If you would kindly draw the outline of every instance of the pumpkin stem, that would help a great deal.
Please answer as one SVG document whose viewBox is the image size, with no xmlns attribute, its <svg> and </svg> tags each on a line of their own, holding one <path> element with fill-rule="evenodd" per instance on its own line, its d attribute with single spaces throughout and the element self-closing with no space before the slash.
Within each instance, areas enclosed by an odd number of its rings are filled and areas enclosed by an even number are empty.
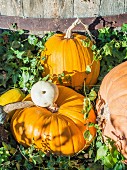
<svg viewBox="0 0 127 170">
<path fill-rule="evenodd" d="M 95 43 L 95 40 L 93 39 L 91 34 L 88 28 L 88 25 L 87 25 L 83 23 L 82 22 L 78 17 L 67 30 L 65 35 L 64 38 L 70 39 L 72 36 L 72 29 L 76 27 L 78 24 L 82 24 L 87 32 L 92 41 Z"/>
<path fill-rule="evenodd" d="M 59 108 L 55 102 L 54 104 L 49 106 L 49 107 L 46 108 L 53 113 L 57 112 L 59 109 Z"/>
<path fill-rule="evenodd" d="M 77 18 L 67 30 L 65 35 L 64 38 L 70 39 L 72 36 L 72 29 L 76 27 L 74 26 L 77 26 L 80 22 L 78 18 Z"/>
<path fill-rule="evenodd" d="M 3 111 L 7 113 L 11 112 L 11 111 L 24 108 L 33 106 L 35 104 L 31 101 L 21 101 L 23 102 L 19 102 L 8 104 L 3 107 Z"/>
</svg>

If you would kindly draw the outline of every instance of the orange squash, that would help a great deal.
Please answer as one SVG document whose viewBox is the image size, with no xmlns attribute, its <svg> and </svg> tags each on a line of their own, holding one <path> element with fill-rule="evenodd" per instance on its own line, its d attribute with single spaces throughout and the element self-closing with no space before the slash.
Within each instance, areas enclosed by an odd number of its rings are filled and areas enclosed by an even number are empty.
<svg viewBox="0 0 127 170">
<path fill-rule="evenodd" d="M 60 84 L 59 79 L 60 78 L 62 79 L 63 85 L 68 86 L 70 86 L 76 89 L 81 89 L 85 79 L 85 84 L 89 86 L 90 86 L 94 85 L 97 81 L 98 76 L 100 71 L 100 62 L 98 61 L 94 61 L 93 57 L 93 53 L 91 49 L 92 42 L 85 36 L 77 33 L 71 33 L 71 28 L 70 31 L 67 30 L 66 34 L 62 33 L 63 34 L 56 34 L 49 38 L 45 44 L 45 49 L 41 54 L 41 62 L 44 66 L 45 70 L 44 68 L 43 76 L 50 74 L 50 79 L 52 79 L 54 83 L 59 84 Z M 91 43 L 90 47 L 84 46 L 82 42 L 82 41 L 89 42 Z M 86 71 L 87 66 L 91 66 L 91 72 L 88 74 Z M 42 59 L 46 58 L 45 59 L 45 60 Z M 63 75 L 63 76 L 60 75 L 64 74 Z"/>
<path fill-rule="evenodd" d="M 101 120 L 102 117 L 102 123 L 101 121 L 102 126 L 102 130 L 104 138 L 105 140 L 107 136 L 108 137 L 112 139 L 115 143 L 119 151 L 123 154 L 126 159 L 127 157 L 127 61 L 121 64 L 120 64 L 111 70 L 104 78 L 100 87 L 98 98 L 96 106 L 97 112 Z"/>
<path fill-rule="evenodd" d="M 58 86 L 59 92 L 59 96 L 57 100 L 56 99 L 56 103 L 59 108 L 57 112 L 53 113 L 49 110 L 47 108 L 35 106 L 28 108 L 20 109 L 16 111 L 11 120 L 11 130 L 16 140 L 21 144 L 25 146 L 29 146 L 33 144 L 39 149 L 40 149 L 45 152 L 49 151 L 56 154 L 61 155 L 73 155 L 88 147 L 94 138 L 96 134 L 96 129 L 93 127 L 89 127 L 88 124 L 90 122 L 95 123 L 96 121 L 96 117 L 93 109 L 92 108 L 89 114 L 88 119 L 84 120 L 84 116 L 82 112 L 83 106 L 84 96 L 67 87 L 62 86 Z M 84 138 L 84 134 L 86 130 L 89 130 L 92 136 L 92 140 L 88 141 Z M 26 98 L 25 100 L 31 100 L 30 97 L 30 93 Z"/>
</svg>

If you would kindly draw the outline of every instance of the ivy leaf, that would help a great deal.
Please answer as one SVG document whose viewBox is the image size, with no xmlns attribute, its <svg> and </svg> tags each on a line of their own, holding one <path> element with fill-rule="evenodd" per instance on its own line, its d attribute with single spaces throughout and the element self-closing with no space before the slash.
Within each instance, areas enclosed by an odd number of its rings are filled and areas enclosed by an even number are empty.
<svg viewBox="0 0 127 170">
<path fill-rule="evenodd" d="M 111 56 L 112 55 L 111 50 L 111 46 L 109 46 L 108 42 L 103 48 L 104 52 L 106 56 L 110 55 Z"/>
<path fill-rule="evenodd" d="M 96 161 L 104 158 L 107 154 L 108 148 L 104 145 L 102 145 L 97 151 L 96 160 L 95 158 Z"/>
<path fill-rule="evenodd" d="M 89 94 L 89 98 L 92 102 L 93 101 L 96 99 L 97 95 L 97 94 L 94 89 L 91 89 L 90 93 Z"/>
<path fill-rule="evenodd" d="M 121 29 L 123 32 L 127 32 L 127 24 L 125 23 L 124 23 L 121 28 Z"/>
<path fill-rule="evenodd" d="M 108 154 L 108 155 L 104 157 L 104 165 L 109 168 L 113 168 L 116 163 L 115 161 L 114 163 L 114 161 L 111 154 Z"/>
<path fill-rule="evenodd" d="M 45 47 L 44 46 L 44 45 L 42 41 L 40 41 L 35 45 L 38 47 L 42 49 L 43 51 Z"/>
<path fill-rule="evenodd" d="M 18 79 L 18 74 L 13 74 L 12 76 L 12 80 L 15 85 Z"/>
<path fill-rule="evenodd" d="M 91 111 L 92 105 L 90 99 L 86 97 L 85 99 L 84 97 L 83 107 L 84 119 L 87 119 L 89 115 L 90 109 Z"/>
<path fill-rule="evenodd" d="M 22 55 L 24 54 L 24 51 L 15 50 L 12 48 L 11 48 L 16 56 L 17 58 L 22 59 Z"/>
<path fill-rule="evenodd" d="M 90 65 L 87 65 L 86 68 L 86 72 L 85 70 L 86 74 L 87 74 L 91 73 L 91 69 Z"/>
<path fill-rule="evenodd" d="M 23 69 L 22 76 L 22 82 L 23 84 L 22 85 L 24 89 L 26 87 L 26 83 L 27 83 L 30 77 L 29 72 L 28 71 L 24 71 Z"/>
<path fill-rule="evenodd" d="M 87 130 L 84 132 L 84 136 L 85 140 L 90 141 L 91 141 L 93 137 L 89 130 Z"/>
<path fill-rule="evenodd" d="M 25 31 L 23 30 L 18 30 L 19 35 L 21 35 L 25 33 Z"/>
<path fill-rule="evenodd" d="M 90 41 L 88 40 L 81 40 L 83 46 L 86 47 L 90 47 Z"/>
<path fill-rule="evenodd" d="M 28 38 L 29 45 L 30 44 L 35 46 L 37 44 L 38 40 L 38 38 L 34 35 L 29 35 Z"/>
<path fill-rule="evenodd" d="M 50 75 L 49 74 L 47 75 L 41 79 L 44 81 L 47 81 L 49 79 Z"/>
<path fill-rule="evenodd" d="M 12 48 L 16 49 L 20 47 L 21 44 L 20 41 L 16 41 L 16 40 L 12 42 Z"/>
<path fill-rule="evenodd" d="M 126 170 L 125 164 L 124 164 L 120 162 L 121 163 L 117 162 L 119 163 L 116 163 L 115 168 L 114 166 L 113 170 Z"/>
</svg>

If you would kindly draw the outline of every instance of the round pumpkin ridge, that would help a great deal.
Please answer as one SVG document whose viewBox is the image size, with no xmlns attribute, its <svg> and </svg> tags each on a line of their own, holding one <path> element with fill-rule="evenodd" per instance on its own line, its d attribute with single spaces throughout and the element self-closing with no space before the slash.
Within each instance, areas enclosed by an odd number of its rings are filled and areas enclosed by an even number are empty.
<svg viewBox="0 0 127 170">
<path fill-rule="evenodd" d="M 93 54 L 91 48 L 92 47 L 84 47 L 82 43 L 82 41 L 86 41 L 86 42 L 90 41 L 91 46 L 92 42 L 85 36 L 75 33 L 71 33 L 71 29 L 70 31 L 71 35 L 61 34 L 56 34 L 49 38 L 45 44 L 45 49 L 41 54 L 41 62 L 44 66 L 45 69 L 43 73 L 43 76 L 50 74 L 50 78 L 52 79 L 54 83 L 59 84 L 60 84 L 59 79 L 59 77 L 63 72 L 64 74 L 63 78 L 62 76 L 61 78 L 64 86 L 71 86 L 75 88 L 76 89 L 81 89 L 85 79 L 85 84 L 89 86 L 91 86 L 95 84 L 97 80 L 100 70 L 100 62 L 98 61 L 94 61 L 93 63 Z M 91 73 L 87 74 L 86 71 L 86 67 L 91 64 Z M 45 56 L 46 60 L 42 60 Z M 68 34 L 68 29 L 67 32 Z"/>
<path fill-rule="evenodd" d="M 123 62 L 125 63 L 120 64 L 111 70 L 104 78 L 100 87 L 98 98 L 96 106 L 97 112 L 100 118 L 102 118 L 102 127 L 104 139 L 108 139 L 105 137 L 108 137 L 115 141 L 117 147 L 119 151 L 123 154 L 126 159 L 127 157 L 127 129 L 127 105 L 126 100 L 127 102 L 127 62 Z M 103 115 L 103 119 L 102 117 Z"/>
<path fill-rule="evenodd" d="M 59 90 L 59 96 L 56 102 L 56 103 L 59 107 L 59 108 L 58 112 L 54 113 L 53 113 L 45 108 L 35 106 L 28 108 L 17 110 L 11 120 L 11 130 L 16 140 L 20 143 L 26 146 L 31 146 L 29 145 L 33 144 L 38 148 L 45 152 L 50 151 L 56 154 L 61 155 L 73 155 L 88 147 L 92 141 L 93 139 L 90 141 L 86 141 L 83 135 L 84 133 L 88 128 L 94 139 L 96 133 L 96 129 L 93 127 L 89 127 L 85 124 L 89 122 L 95 123 L 96 121 L 96 117 L 93 109 L 90 110 L 89 116 L 87 120 L 84 120 L 83 114 L 82 113 L 84 96 L 80 94 L 69 88 L 62 86 L 58 86 Z M 30 94 L 27 99 L 29 100 Z"/>
</svg>

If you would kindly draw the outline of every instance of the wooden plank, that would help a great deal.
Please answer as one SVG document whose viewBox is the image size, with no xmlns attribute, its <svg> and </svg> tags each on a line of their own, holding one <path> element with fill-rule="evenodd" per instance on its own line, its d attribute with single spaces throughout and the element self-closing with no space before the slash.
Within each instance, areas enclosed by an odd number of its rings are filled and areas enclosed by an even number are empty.
<svg viewBox="0 0 127 170">
<path fill-rule="evenodd" d="M 110 15 L 115 14 L 113 15 L 122 14 L 124 13 L 127 12 L 127 9 L 126 12 L 124 6 L 125 7 L 126 0 L 100 0 L 101 4 L 100 2 L 100 15 L 105 16 L 106 15 Z"/>
<path fill-rule="evenodd" d="M 125 0 L 124 9 L 125 14 L 127 11 L 127 0 Z"/>
<path fill-rule="evenodd" d="M 51 0 L 53 1 L 49 0 L 45 0 L 43 1 L 44 13 L 44 18 L 68 18 L 73 17 L 73 0 Z"/>
<path fill-rule="evenodd" d="M 28 17 L 41 18 L 69 18 L 82 17 L 82 18 L 86 17 L 90 17 L 112 15 L 127 13 L 127 0 L 0 0 L 0 13 L 1 15 L 14 16 Z"/>
<path fill-rule="evenodd" d="M 74 22 L 76 18 L 67 18 L 69 19 L 64 18 L 60 19 L 61 18 L 26 18 L 10 16 L 0 16 L 0 28 L 6 29 L 10 29 L 11 24 L 16 23 L 18 28 L 19 29 L 23 29 L 33 31 L 64 31 Z M 89 29 L 92 30 L 104 27 L 105 26 L 109 26 L 118 27 L 122 25 L 123 23 L 127 23 L 127 14 L 120 14 L 122 15 L 107 16 L 101 17 L 81 18 L 81 21 L 87 25 L 89 25 Z M 85 29 L 81 26 L 83 25 L 79 25 L 73 30 L 78 31 L 83 30 Z"/>
<path fill-rule="evenodd" d="M 40 18 L 44 17 L 44 5 L 43 0 L 21 0 L 23 1 L 22 5 L 23 3 L 23 16 L 26 17 L 31 17 Z"/>
<path fill-rule="evenodd" d="M 14 16 L 28 17 L 43 18 L 41 17 L 48 18 L 68 18 L 73 17 L 73 0 L 37 0 L 4 0 L 0 0 L 0 5 L 1 3 L 0 10 L 1 15 Z"/>
<path fill-rule="evenodd" d="M 100 3 L 100 0 L 92 0 L 88 1 L 88 0 L 87 1 L 81 0 L 74 0 L 74 17 L 93 17 L 98 16 L 99 7 Z"/>
<path fill-rule="evenodd" d="M 0 13 L 1 15 L 14 16 L 21 16 L 22 18 L 23 14 L 23 10 L 22 6 L 23 0 L 18 0 L 20 1 L 14 0 L 0 0 Z"/>
</svg>

